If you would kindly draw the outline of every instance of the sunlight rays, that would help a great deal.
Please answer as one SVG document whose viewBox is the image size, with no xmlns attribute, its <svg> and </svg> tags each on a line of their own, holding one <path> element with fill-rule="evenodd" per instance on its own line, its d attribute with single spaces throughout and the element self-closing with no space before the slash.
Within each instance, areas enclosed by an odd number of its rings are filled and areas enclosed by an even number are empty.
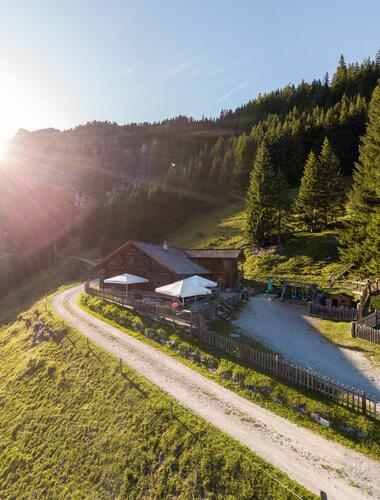
<svg viewBox="0 0 380 500">
<path fill-rule="evenodd" d="M 34 89 L 30 82 L 13 77 L 10 72 L 3 68 L 0 71 L 0 155 L 5 154 L 7 149 L 7 141 L 12 138 L 19 128 L 37 129 L 44 123 L 52 123 L 54 118 L 52 112 L 48 109 L 46 99 L 42 97 L 42 91 Z"/>
</svg>

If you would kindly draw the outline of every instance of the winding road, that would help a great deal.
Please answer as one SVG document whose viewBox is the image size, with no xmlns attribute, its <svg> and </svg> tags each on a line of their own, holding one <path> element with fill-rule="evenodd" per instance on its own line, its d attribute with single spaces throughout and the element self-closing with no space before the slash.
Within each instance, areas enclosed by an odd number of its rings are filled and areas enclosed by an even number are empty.
<svg viewBox="0 0 380 500">
<path fill-rule="evenodd" d="M 68 323 L 109 353 L 121 359 L 140 374 L 214 426 L 235 439 L 317 495 L 322 491 L 326 492 L 328 499 L 344 500 L 365 498 L 380 499 L 380 463 L 370 459 L 353 450 L 326 439 L 277 415 L 247 400 L 188 367 L 165 353 L 130 336 L 84 311 L 78 304 L 78 296 L 83 289 L 82 285 L 65 290 L 54 297 L 52 303 L 54 310 Z"/>
</svg>

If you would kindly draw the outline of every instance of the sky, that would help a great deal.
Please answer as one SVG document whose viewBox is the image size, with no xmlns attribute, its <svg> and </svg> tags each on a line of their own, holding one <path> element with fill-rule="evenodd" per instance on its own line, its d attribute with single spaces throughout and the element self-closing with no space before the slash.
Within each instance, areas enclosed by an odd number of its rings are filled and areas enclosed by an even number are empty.
<svg viewBox="0 0 380 500">
<path fill-rule="evenodd" d="M 368 56 L 373 58 L 380 45 L 380 1 L 321 0 L 317 2 L 294 0 L 122 0 L 0 0 L 0 142 L 10 137 L 20 128 L 31 130 L 50 127 L 65 129 L 93 120 L 108 120 L 120 123 L 156 121 L 182 114 L 195 117 L 219 115 L 221 109 L 233 109 L 261 93 L 304 80 L 309 81 L 333 73 L 342 52 L 348 62 L 359 61 Z"/>
</svg>

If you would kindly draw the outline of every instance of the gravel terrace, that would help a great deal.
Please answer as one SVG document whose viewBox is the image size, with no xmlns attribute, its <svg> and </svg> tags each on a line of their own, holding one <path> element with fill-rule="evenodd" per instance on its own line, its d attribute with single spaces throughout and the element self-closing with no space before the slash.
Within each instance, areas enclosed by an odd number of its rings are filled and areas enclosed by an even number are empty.
<svg viewBox="0 0 380 500">
<path fill-rule="evenodd" d="M 259 295 L 251 298 L 238 317 L 232 323 L 246 335 L 252 337 L 276 352 L 280 353 L 287 359 L 351 387 L 357 388 L 375 396 L 380 402 L 380 370 L 372 365 L 368 359 L 361 353 L 350 349 L 337 347 L 322 336 L 312 325 L 313 318 L 308 318 L 306 306 L 273 300 L 269 296 Z"/>
</svg>

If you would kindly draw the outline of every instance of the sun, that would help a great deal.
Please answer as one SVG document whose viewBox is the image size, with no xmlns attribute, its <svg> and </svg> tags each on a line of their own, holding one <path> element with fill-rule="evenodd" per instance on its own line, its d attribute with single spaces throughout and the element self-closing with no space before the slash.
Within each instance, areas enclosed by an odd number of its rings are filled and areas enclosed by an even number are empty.
<svg viewBox="0 0 380 500">
<path fill-rule="evenodd" d="M 32 82 L 22 78 L 16 78 L 6 71 L 0 71 L 0 154 L 2 157 L 6 154 L 8 147 L 8 142 L 21 127 L 29 130 L 33 130 L 47 126 L 54 122 L 52 114 L 47 103 L 47 96 L 42 97 L 42 89 L 36 90 Z"/>
</svg>

